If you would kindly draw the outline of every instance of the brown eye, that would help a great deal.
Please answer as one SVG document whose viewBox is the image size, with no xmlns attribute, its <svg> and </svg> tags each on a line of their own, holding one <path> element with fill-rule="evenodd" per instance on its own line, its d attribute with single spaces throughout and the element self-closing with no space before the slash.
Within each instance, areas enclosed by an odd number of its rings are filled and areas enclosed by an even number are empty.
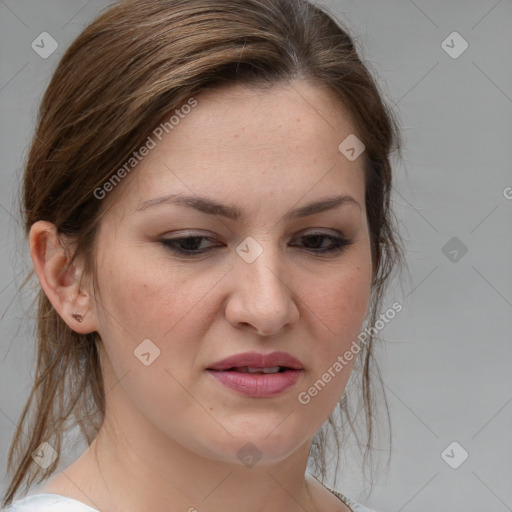
<svg viewBox="0 0 512 512">
<path fill-rule="evenodd" d="M 191 236 L 172 238 L 166 238 L 159 241 L 167 248 L 176 253 L 184 255 L 200 255 L 214 248 L 216 246 L 200 247 L 203 240 L 213 241 L 211 238 L 197 235 L 198 236 Z"/>
<path fill-rule="evenodd" d="M 173 252 L 183 256 L 198 256 L 203 254 L 220 246 L 221 244 L 215 244 L 215 240 L 209 237 L 198 235 L 192 236 L 184 236 L 173 238 L 165 238 L 160 240 L 160 243 Z M 323 233 L 312 233 L 298 237 L 301 243 L 297 244 L 289 244 L 292 246 L 300 247 L 315 254 L 328 254 L 342 251 L 352 243 L 343 236 L 339 236 Z M 212 245 L 205 245 L 206 241 L 212 242 Z"/>
<path fill-rule="evenodd" d="M 330 253 L 344 250 L 348 246 L 352 243 L 343 236 L 338 236 L 322 233 L 311 233 L 313 234 L 302 235 L 299 239 L 303 241 L 301 245 L 306 249 L 315 253 L 321 254 L 324 253 Z"/>
</svg>

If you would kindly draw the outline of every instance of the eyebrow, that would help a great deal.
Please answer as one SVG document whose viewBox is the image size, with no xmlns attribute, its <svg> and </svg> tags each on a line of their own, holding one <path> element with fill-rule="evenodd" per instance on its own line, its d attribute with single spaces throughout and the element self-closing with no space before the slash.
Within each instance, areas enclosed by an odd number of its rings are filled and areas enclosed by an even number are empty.
<svg viewBox="0 0 512 512">
<path fill-rule="evenodd" d="M 233 220 L 238 220 L 243 217 L 243 212 L 236 205 L 230 204 L 223 204 L 210 198 L 198 196 L 190 196 L 178 194 L 171 194 L 143 201 L 136 209 L 137 212 L 147 210 L 148 208 L 163 204 L 183 206 L 195 209 L 206 214 L 220 216 Z M 297 208 L 290 211 L 284 216 L 284 220 L 288 221 L 309 216 L 344 206 L 345 205 L 356 205 L 361 211 L 361 205 L 352 197 L 348 195 L 328 196 L 318 201 L 312 202 Z"/>
</svg>

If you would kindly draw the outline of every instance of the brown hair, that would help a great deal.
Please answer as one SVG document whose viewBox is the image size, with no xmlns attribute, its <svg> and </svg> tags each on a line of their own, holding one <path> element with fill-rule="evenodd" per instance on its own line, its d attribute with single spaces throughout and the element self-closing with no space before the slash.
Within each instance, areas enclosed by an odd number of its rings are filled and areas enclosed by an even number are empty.
<svg viewBox="0 0 512 512">
<path fill-rule="evenodd" d="M 105 209 L 94 193 L 125 163 L 166 115 L 203 90 L 237 82 L 257 87 L 304 79 L 331 90 L 347 108 L 366 147 L 362 157 L 365 163 L 366 205 L 371 241 L 373 276 L 370 325 L 375 324 L 386 284 L 393 270 L 405 260 L 390 205 L 391 177 L 390 152 L 400 149 L 398 125 L 382 99 L 375 80 L 360 59 L 349 35 L 326 11 L 304 0 L 123 0 L 112 5 L 79 35 L 62 57 L 42 100 L 36 129 L 24 171 L 22 216 L 27 235 L 34 222 L 44 219 L 56 225 L 59 235 L 74 241 L 71 261 L 77 256 L 84 257 L 86 274 L 94 275 L 95 235 Z M 39 483 L 55 470 L 60 458 L 45 470 L 33 463 L 32 454 L 42 442 L 48 442 L 60 453 L 64 433 L 77 424 L 89 445 L 102 425 L 105 408 L 105 395 L 97 347 L 97 333 L 81 335 L 68 328 L 41 289 L 38 298 L 37 333 L 38 345 L 35 381 L 16 429 L 7 464 L 11 477 L 2 505 L 10 504 L 24 482 L 26 491 L 37 478 Z M 370 337 L 359 352 L 367 436 L 366 453 L 371 449 L 374 432 L 373 397 L 370 382 L 374 336 Z M 325 478 L 323 432 L 319 432 L 312 451 L 317 457 L 317 467 Z M 349 419 L 345 394 L 340 406 Z"/>
</svg>

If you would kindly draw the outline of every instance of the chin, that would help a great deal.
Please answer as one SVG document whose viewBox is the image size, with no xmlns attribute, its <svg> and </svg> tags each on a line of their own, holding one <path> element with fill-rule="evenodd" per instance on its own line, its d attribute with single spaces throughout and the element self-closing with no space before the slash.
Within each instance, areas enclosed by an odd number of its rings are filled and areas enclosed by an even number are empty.
<svg viewBox="0 0 512 512">
<path fill-rule="evenodd" d="M 241 464 L 250 467 L 256 464 L 274 464 L 283 461 L 299 449 L 312 438 L 314 433 L 304 432 L 297 426 L 286 425 L 286 420 L 282 414 L 278 421 L 272 422 L 250 421 L 244 420 L 243 427 L 236 428 L 232 423 L 229 429 L 231 436 L 226 433 L 221 439 L 211 439 L 211 446 L 216 446 L 214 457 L 228 463 Z"/>
</svg>

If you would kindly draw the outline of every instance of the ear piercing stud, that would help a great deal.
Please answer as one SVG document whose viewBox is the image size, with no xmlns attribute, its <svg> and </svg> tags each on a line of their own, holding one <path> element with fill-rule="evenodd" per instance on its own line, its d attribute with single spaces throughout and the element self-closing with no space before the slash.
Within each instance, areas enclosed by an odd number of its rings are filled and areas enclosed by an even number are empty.
<svg viewBox="0 0 512 512">
<path fill-rule="evenodd" d="M 78 322 L 82 322 L 83 318 L 83 315 L 79 314 L 81 313 L 73 312 L 71 316 Z"/>
</svg>

